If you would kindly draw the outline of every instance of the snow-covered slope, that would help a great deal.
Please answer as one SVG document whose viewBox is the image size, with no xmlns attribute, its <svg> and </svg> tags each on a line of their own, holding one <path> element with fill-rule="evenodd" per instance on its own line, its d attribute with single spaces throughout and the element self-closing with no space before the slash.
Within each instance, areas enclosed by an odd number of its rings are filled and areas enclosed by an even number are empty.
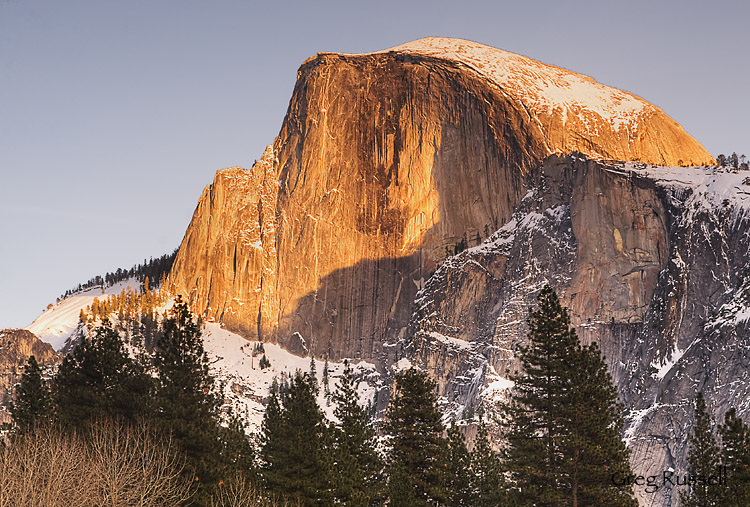
<svg viewBox="0 0 750 507">
<path fill-rule="evenodd" d="M 52 345 L 55 350 L 59 351 L 74 332 L 78 323 L 80 311 L 90 305 L 95 298 L 101 298 L 111 294 L 116 294 L 129 287 L 135 289 L 139 288 L 141 284 L 137 279 L 131 278 L 106 288 L 103 293 L 101 287 L 96 287 L 76 293 L 66 298 L 52 308 L 45 311 L 30 324 L 26 329 L 35 334 L 39 339 Z"/>
<path fill-rule="evenodd" d="M 720 209 L 724 206 L 730 206 L 737 211 L 750 209 L 750 172 L 732 170 L 731 168 L 714 166 L 708 167 L 661 167 L 630 162 L 623 164 L 624 169 L 649 178 L 655 181 L 659 185 L 677 191 L 691 191 L 685 203 L 688 208 L 695 206 L 711 209 Z"/>
<path fill-rule="evenodd" d="M 259 342 L 249 340 L 221 328 L 219 324 L 207 323 L 203 335 L 205 348 L 211 360 L 212 371 L 217 379 L 224 384 L 224 397 L 247 422 L 249 431 L 257 431 L 260 427 L 265 409 L 265 404 L 273 378 L 284 372 L 293 376 L 298 369 L 304 372 L 310 372 L 310 358 L 293 355 L 277 345 L 264 343 L 265 356 L 272 363 L 269 368 L 261 369 L 259 365 L 262 354 L 252 357 L 253 349 Z M 362 361 L 350 364 L 356 376 L 364 380 L 359 385 L 360 400 L 364 405 L 373 400 L 380 386 L 380 379 L 373 364 Z M 327 400 L 323 383 L 324 360 L 316 359 L 316 374 L 320 388 L 318 402 L 330 420 L 334 419 L 333 414 L 334 404 Z M 344 369 L 344 362 L 329 362 L 329 391 L 333 391 Z"/>
<path fill-rule="evenodd" d="M 600 84 L 590 77 L 575 73 L 568 70 L 538 62 L 529 58 L 471 41 L 451 38 L 430 37 L 417 40 L 378 52 L 383 53 L 392 51 L 430 56 L 457 61 L 475 70 L 508 92 L 521 99 L 533 113 L 552 113 L 556 110 L 561 111 L 564 122 L 570 113 L 577 114 L 584 110 L 592 111 L 608 121 L 617 129 L 633 127 L 646 115 L 657 109 L 653 106 L 635 95 Z"/>
<path fill-rule="evenodd" d="M 217 323 L 207 323 L 203 331 L 204 347 L 210 358 L 212 372 L 223 387 L 226 400 L 248 424 L 248 431 L 256 431 L 260 428 L 270 387 L 274 377 L 284 373 L 293 376 L 297 370 L 310 372 L 310 358 L 297 356 L 288 352 L 277 345 L 264 343 L 264 353 L 272 366 L 261 370 L 259 363 L 263 354 L 253 355 L 253 351 L 258 342 L 248 340 L 224 329 Z M 93 299 L 102 296 L 101 288 L 95 288 L 70 296 L 38 317 L 27 329 L 57 350 L 62 349 L 77 327 L 80 310 L 92 303 Z M 381 387 L 380 377 L 373 364 L 362 361 L 350 364 L 356 376 L 364 381 L 359 383 L 359 392 L 363 405 L 373 400 Z M 333 410 L 335 405 L 327 399 L 323 383 L 324 360 L 316 359 L 316 372 L 320 390 L 318 401 L 329 419 L 334 421 Z M 344 369 L 343 362 L 329 362 L 329 392 L 333 391 Z M 116 294 L 128 287 L 136 288 L 140 285 L 137 280 L 131 279 L 105 289 L 104 295 Z M 171 307 L 171 301 L 158 309 L 160 313 Z"/>
</svg>

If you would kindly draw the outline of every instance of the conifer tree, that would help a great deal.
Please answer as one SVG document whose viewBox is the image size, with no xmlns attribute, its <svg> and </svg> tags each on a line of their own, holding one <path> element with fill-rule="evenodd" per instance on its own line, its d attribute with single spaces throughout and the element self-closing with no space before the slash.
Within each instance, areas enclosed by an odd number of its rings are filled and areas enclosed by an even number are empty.
<svg viewBox="0 0 750 507">
<path fill-rule="evenodd" d="M 329 441 L 328 432 L 323 415 L 316 402 L 312 382 L 308 375 L 297 372 L 282 403 L 275 395 L 271 397 L 264 416 L 261 457 L 263 461 L 261 473 L 266 485 L 272 492 L 292 500 L 298 500 L 304 505 L 331 505 L 330 478 L 330 461 L 327 454 Z"/>
<path fill-rule="evenodd" d="M 52 418 L 52 408 L 51 395 L 47 383 L 42 376 L 42 372 L 33 354 L 28 360 L 19 384 L 16 388 L 14 400 L 10 403 L 10 411 L 19 434 L 25 434 L 33 432 L 34 428 L 48 424 Z"/>
<path fill-rule="evenodd" d="M 722 490 L 721 504 L 730 507 L 750 506 L 750 427 L 737 417 L 735 408 L 731 408 L 725 415 L 724 421 L 719 430 L 721 437 L 721 463 L 725 467 L 729 489 Z"/>
<path fill-rule="evenodd" d="M 471 464 L 470 455 L 466 447 L 465 438 L 454 421 L 448 429 L 448 465 L 446 479 L 446 488 L 448 495 L 447 504 L 453 507 L 460 507 L 477 505 L 475 496 L 472 491 Z"/>
<path fill-rule="evenodd" d="M 565 457 L 563 464 L 563 476 L 570 485 L 572 497 L 576 505 L 602 504 L 615 505 L 638 505 L 632 495 L 632 490 L 621 487 L 613 487 L 612 476 L 625 477 L 632 475 L 628 459 L 629 455 L 621 436 L 624 423 L 621 404 L 617 400 L 617 392 L 597 344 L 593 343 L 588 346 L 578 346 L 573 370 L 570 402 L 564 406 L 562 413 L 569 426 L 569 433 L 561 442 L 560 447 Z"/>
<path fill-rule="evenodd" d="M 332 398 L 336 405 L 334 414 L 339 421 L 334 430 L 334 449 L 333 454 L 334 462 L 333 487 L 335 501 L 350 506 L 367 506 L 382 498 L 382 477 L 383 465 L 375 447 L 376 439 L 371 420 L 365 408 L 361 406 L 356 383 L 349 363 L 345 360 L 345 369 Z"/>
<path fill-rule="evenodd" d="M 195 501 L 200 504 L 206 502 L 211 491 L 220 481 L 232 476 L 246 465 L 249 445 L 236 424 L 227 428 L 221 428 L 221 406 L 223 399 L 217 391 L 214 379 L 210 372 L 208 357 L 204 349 L 200 324 L 190 311 L 185 301 L 178 295 L 168 317 L 164 320 L 154 359 L 158 379 L 157 414 L 156 423 L 162 431 L 169 434 L 186 459 L 184 474 L 194 482 L 196 487 Z"/>
<path fill-rule="evenodd" d="M 267 358 L 265 354 L 263 354 L 258 364 L 261 370 L 267 368 L 271 367 L 271 363 L 270 362 Z"/>
<path fill-rule="evenodd" d="M 688 455 L 688 474 L 694 477 L 701 476 L 706 477 L 718 474 L 719 458 L 719 450 L 714 437 L 712 429 L 711 417 L 707 410 L 703 394 L 699 391 L 695 403 L 695 419 L 689 441 L 690 448 Z M 683 507 L 704 507 L 720 505 L 720 489 L 715 485 L 710 485 L 704 481 L 695 481 L 688 492 L 679 493 Z"/>
<path fill-rule="evenodd" d="M 388 467 L 390 505 L 397 507 L 441 504 L 447 502 L 446 477 L 448 452 L 446 440 L 442 436 L 444 429 L 438 409 L 434 383 L 427 374 L 411 368 L 397 373 L 395 390 L 386 414 L 385 429 L 391 437 Z"/>
<path fill-rule="evenodd" d="M 269 390 L 269 394 L 273 396 L 278 396 L 280 393 L 280 388 L 278 378 L 277 376 L 273 376 L 271 384 Z"/>
<path fill-rule="evenodd" d="M 151 397 L 153 392 L 153 380 L 147 373 L 144 365 L 130 357 L 118 332 L 114 329 L 106 318 L 89 339 L 84 337 L 74 351 L 63 359 L 53 383 L 53 396 L 57 419 L 64 428 L 73 429 L 84 429 L 91 423 L 101 419 L 112 419 L 131 424 L 145 418 L 148 419 L 152 413 Z"/>
<path fill-rule="evenodd" d="M 310 357 L 310 369 L 308 378 L 314 391 L 316 396 L 318 395 L 319 389 L 317 377 L 317 373 L 316 364 L 314 357 L 311 352 Z"/>
<path fill-rule="evenodd" d="M 605 364 L 596 346 L 581 347 L 568 315 L 551 288 L 545 287 L 538 296 L 538 308 L 529 315 L 528 345 L 522 348 L 520 354 L 524 372 L 514 377 L 516 391 L 513 399 L 505 408 L 508 431 L 507 468 L 513 472 L 518 502 L 522 504 L 564 504 L 581 505 L 593 503 L 605 503 L 609 505 L 636 505 L 630 490 L 614 486 L 610 478 L 613 473 L 630 475 L 627 451 L 621 439 L 622 421 L 621 410 Z"/>
<path fill-rule="evenodd" d="M 329 381 L 330 383 L 329 374 L 329 364 L 327 356 L 325 360 L 323 372 L 323 378 L 324 392 L 327 398 L 330 394 L 330 390 Z"/>
<path fill-rule="evenodd" d="M 474 506 L 481 507 L 489 507 L 510 504 L 507 485 L 505 483 L 500 458 L 492 448 L 486 424 L 481 421 L 470 457 L 470 466 L 472 483 L 472 489 L 474 493 Z"/>
</svg>

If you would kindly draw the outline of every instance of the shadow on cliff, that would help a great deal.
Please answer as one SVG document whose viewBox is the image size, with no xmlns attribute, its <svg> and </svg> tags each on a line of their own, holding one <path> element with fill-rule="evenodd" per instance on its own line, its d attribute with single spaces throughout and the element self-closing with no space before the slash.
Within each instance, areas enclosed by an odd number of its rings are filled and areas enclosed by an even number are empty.
<svg viewBox="0 0 750 507">
<path fill-rule="evenodd" d="M 372 360 L 379 364 L 388 362 L 389 352 L 382 347 L 401 338 L 415 307 L 414 301 L 418 290 L 433 270 L 425 267 L 425 252 L 419 251 L 406 257 L 360 261 L 349 267 L 339 269 L 320 279 L 318 289 L 299 298 L 295 309 L 279 318 L 278 342 L 293 353 L 305 355 L 311 353 L 317 357 L 328 357 L 334 360 L 344 358 Z"/>
</svg>

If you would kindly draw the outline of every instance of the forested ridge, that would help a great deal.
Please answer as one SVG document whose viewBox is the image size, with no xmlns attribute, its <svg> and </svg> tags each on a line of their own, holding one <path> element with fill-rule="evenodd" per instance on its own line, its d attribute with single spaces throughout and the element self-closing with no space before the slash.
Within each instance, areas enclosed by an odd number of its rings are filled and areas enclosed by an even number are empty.
<svg viewBox="0 0 750 507">
<path fill-rule="evenodd" d="M 137 264 L 128 269 L 119 268 L 115 271 L 95 276 L 73 288 L 67 290 L 60 296 L 59 300 L 81 291 L 97 287 L 108 288 L 120 282 L 133 278 L 141 282 L 148 278 L 153 281 L 158 281 L 163 279 L 169 272 L 176 256 L 178 250 L 176 249 L 171 253 L 154 258 L 144 259 L 143 263 Z"/>
</svg>

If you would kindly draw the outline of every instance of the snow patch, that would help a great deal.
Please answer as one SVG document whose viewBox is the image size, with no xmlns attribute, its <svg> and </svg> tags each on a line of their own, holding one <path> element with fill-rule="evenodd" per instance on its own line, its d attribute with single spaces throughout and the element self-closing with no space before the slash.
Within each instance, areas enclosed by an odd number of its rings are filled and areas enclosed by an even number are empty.
<svg viewBox="0 0 750 507">
<path fill-rule="evenodd" d="M 297 356 L 274 344 L 263 343 L 264 352 L 271 366 L 262 370 L 258 364 L 263 354 L 252 357 L 253 348 L 260 342 L 248 340 L 223 328 L 218 323 L 206 323 L 203 333 L 204 347 L 210 359 L 212 372 L 220 383 L 224 385 L 224 395 L 226 400 L 248 423 L 248 432 L 260 431 L 271 384 L 274 378 L 284 372 L 293 376 L 298 370 L 306 373 L 310 371 L 310 357 Z M 350 366 L 357 378 L 367 378 L 366 382 L 360 382 L 358 388 L 360 402 L 364 405 L 375 399 L 378 387 L 378 377 L 373 364 L 363 361 L 350 362 Z M 320 388 L 317 402 L 329 420 L 335 420 L 333 413 L 335 405 L 326 398 L 323 382 L 324 360 L 315 359 L 316 375 Z M 329 362 L 329 391 L 333 393 L 345 367 L 343 362 Z"/>
<path fill-rule="evenodd" d="M 625 170 L 652 180 L 661 186 L 684 194 L 686 190 L 690 190 L 689 196 L 685 200 L 685 207 L 700 207 L 714 210 L 726 205 L 731 205 L 736 208 L 746 210 L 750 208 L 750 172 L 729 170 L 729 168 L 700 166 L 696 167 L 672 167 L 652 166 L 634 162 L 627 162 L 622 166 Z"/>
<path fill-rule="evenodd" d="M 638 429 L 647 415 L 664 405 L 656 403 L 655 404 L 647 408 L 639 410 L 631 410 L 625 418 L 627 425 L 627 427 L 624 433 L 624 441 L 627 447 L 629 447 Z"/>
<path fill-rule="evenodd" d="M 493 366 L 489 365 L 489 370 L 487 376 L 487 380 L 488 384 L 483 391 L 481 395 L 483 398 L 494 401 L 498 401 L 507 397 L 508 395 L 507 390 L 514 388 L 515 383 L 511 380 L 498 374 Z"/>
<path fill-rule="evenodd" d="M 657 363 L 655 360 L 650 366 L 659 370 L 652 376 L 661 380 L 668 374 L 675 365 L 682 357 L 684 355 L 685 351 L 675 348 L 670 355 L 669 359 L 663 364 Z"/>
<path fill-rule="evenodd" d="M 397 372 L 404 371 L 402 370 L 407 370 L 413 367 L 413 364 L 406 358 L 402 358 L 392 366 L 392 369 Z"/>
<path fill-rule="evenodd" d="M 433 331 L 429 331 L 424 334 L 429 337 L 444 344 L 465 350 L 469 350 L 472 348 L 472 344 L 462 339 L 457 338 L 444 335 L 440 333 Z"/>
</svg>

